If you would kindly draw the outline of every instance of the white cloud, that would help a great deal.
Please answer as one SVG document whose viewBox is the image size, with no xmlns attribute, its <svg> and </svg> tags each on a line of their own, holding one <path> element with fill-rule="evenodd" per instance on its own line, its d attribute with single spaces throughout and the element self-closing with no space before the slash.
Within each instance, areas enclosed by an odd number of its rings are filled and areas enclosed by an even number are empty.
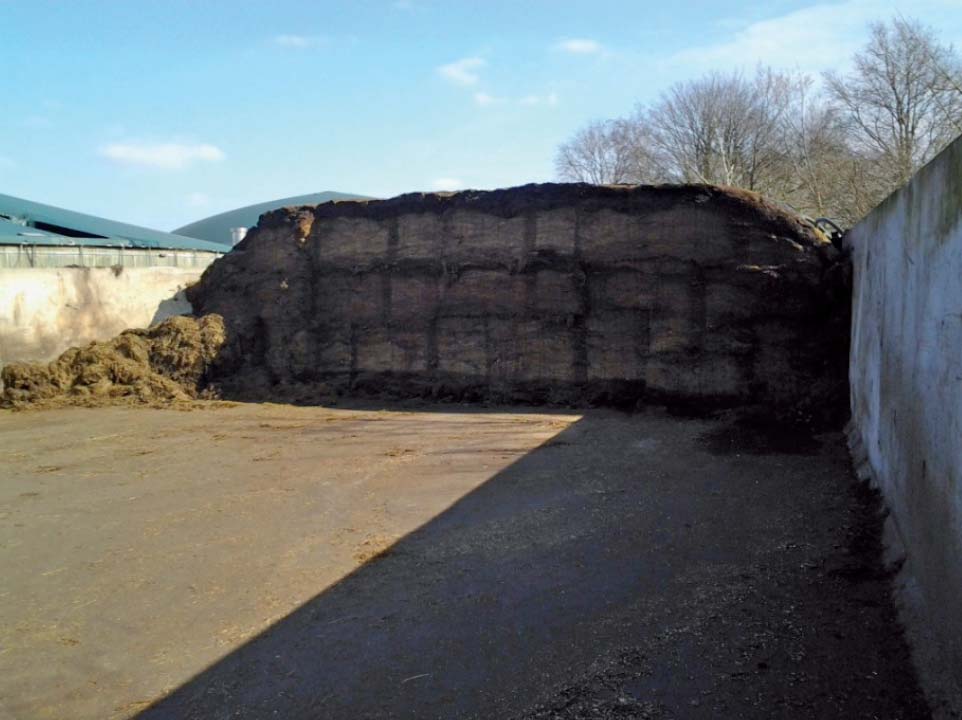
<svg viewBox="0 0 962 720">
<path fill-rule="evenodd" d="M 572 54 L 595 54 L 600 52 L 603 48 L 601 44 L 594 40 L 586 38 L 570 38 L 559 41 L 554 48 Z"/>
<path fill-rule="evenodd" d="M 544 105 L 552 107 L 557 106 L 559 99 L 557 93 L 552 92 L 546 95 L 541 95 L 533 94 L 525 96 L 519 99 L 518 103 L 525 106 L 535 106 Z"/>
<path fill-rule="evenodd" d="M 291 48 L 305 48 L 321 44 L 325 40 L 317 36 L 310 36 L 294 34 L 280 34 L 273 37 L 273 42 L 279 46 Z"/>
<path fill-rule="evenodd" d="M 192 192 L 187 197 L 186 202 L 188 206 L 193 208 L 205 206 L 209 204 L 210 200 L 209 196 L 202 192 Z"/>
<path fill-rule="evenodd" d="M 213 162 L 224 160 L 225 155 L 221 149 L 211 144 L 187 144 L 174 142 L 164 143 L 118 143 L 103 146 L 98 150 L 102 156 L 121 164 L 136 165 L 166 169 L 182 169 L 198 161 Z"/>
<path fill-rule="evenodd" d="M 865 43 L 868 23 L 892 18 L 891 0 L 845 0 L 841 2 L 822 2 L 776 17 L 740 25 L 722 42 L 688 48 L 669 58 L 668 63 L 688 73 L 720 68 L 729 69 L 751 69 L 760 64 L 815 73 L 828 69 L 845 69 L 854 53 Z M 958 0 L 914 0 L 911 15 L 923 19 L 943 16 L 952 9 L 958 10 Z"/>
<path fill-rule="evenodd" d="M 494 96 L 484 92 L 476 92 L 473 97 L 476 104 L 482 107 L 486 107 L 491 105 L 503 103 L 505 99 L 500 97 Z"/>
<path fill-rule="evenodd" d="M 433 190 L 440 191 L 454 191 L 464 187 L 463 181 L 457 178 L 441 177 L 432 181 L 431 185 Z"/>
<path fill-rule="evenodd" d="M 438 73 L 447 80 L 455 84 L 467 86 L 476 84 L 479 79 L 478 71 L 486 65 L 486 61 L 478 57 L 467 57 L 437 68 Z"/>
</svg>

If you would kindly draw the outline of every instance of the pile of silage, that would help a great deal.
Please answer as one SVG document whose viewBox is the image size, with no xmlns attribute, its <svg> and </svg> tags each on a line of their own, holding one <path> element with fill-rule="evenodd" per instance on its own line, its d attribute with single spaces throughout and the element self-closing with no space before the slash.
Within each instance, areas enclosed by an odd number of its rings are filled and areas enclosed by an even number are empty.
<svg viewBox="0 0 962 720">
<path fill-rule="evenodd" d="M 32 405 L 75 405 L 92 406 L 125 402 L 152 404 L 195 399 L 202 393 L 208 373 L 226 339 L 223 317 L 210 314 L 199 318 L 178 316 L 170 318 L 149 329 L 128 330 L 111 340 L 68 349 L 56 360 L 48 364 L 13 363 L 4 367 L 0 373 L 3 386 L 2 404 L 11 407 L 24 407 Z"/>
</svg>

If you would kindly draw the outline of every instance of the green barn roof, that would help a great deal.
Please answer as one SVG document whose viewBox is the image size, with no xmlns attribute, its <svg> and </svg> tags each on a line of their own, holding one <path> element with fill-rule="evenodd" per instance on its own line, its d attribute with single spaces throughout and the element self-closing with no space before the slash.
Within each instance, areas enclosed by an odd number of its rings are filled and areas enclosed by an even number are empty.
<svg viewBox="0 0 962 720">
<path fill-rule="evenodd" d="M 99 247 L 121 247 L 145 249 L 188 250 L 222 253 L 229 249 L 220 244 L 122 223 L 6 195 L 0 194 L 0 245 L 92 246 Z"/>
<path fill-rule="evenodd" d="M 243 227 L 250 228 L 256 225 L 260 216 L 266 212 L 284 207 L 294 206 L 315 205 L 332 201 L 374 199 L 366 196 L 330 191 L 290 197 L 259 203 L 218 214 L 186 225 L 175 230 L 178 234 L 224 244 L 229 247 L 231 243 L 231 228 Z"/>
</svg>

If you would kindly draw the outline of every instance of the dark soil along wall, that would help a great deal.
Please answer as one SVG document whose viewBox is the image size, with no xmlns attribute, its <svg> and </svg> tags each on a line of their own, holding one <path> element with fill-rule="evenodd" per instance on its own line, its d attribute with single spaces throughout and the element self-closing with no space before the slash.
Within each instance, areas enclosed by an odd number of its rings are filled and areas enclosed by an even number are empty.
<svg viewBox="0 0 962 720">
<path fill-rule="evenodd" d="M 479 400 L 630 405 L 647 401 L 711 407 L 758 404 L 789 414 L 817 413 L 846 394 L 847 296 L 836 250 L 807 224 L 749 194 L 707 186 L 644 186 L 532 185 L 499 191 L 406 195 L 383 201 L 340 202 L 268 212 L 236 249 L 209 268 L 190 294 L 196 312 L 223 314 L 229 338 L 222 357 L 219 377 L 228 395 L 276 396 L 291 391 L 309 394 L 313 389 Z"/>
</svg>

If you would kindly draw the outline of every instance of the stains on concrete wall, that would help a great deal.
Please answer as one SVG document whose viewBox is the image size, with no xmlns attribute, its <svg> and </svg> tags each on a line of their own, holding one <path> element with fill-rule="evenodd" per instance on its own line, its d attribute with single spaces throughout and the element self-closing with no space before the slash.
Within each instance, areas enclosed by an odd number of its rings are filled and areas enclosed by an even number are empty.
<svg viewBox="0 0 962 720">
<path fill-rule="evenodd" d="M 849 233 L 846 241 L 852 252 L 854 291 L 850 379 L 852 388 L 852 447 L 861 474 L 879 484 L 891 509 L 893 537 L 904 547 L 906 596 L 921 624 L 916 627 L 927 637 L 923 650 L 940 656 L 942 667 L 962 669 L 962 616 L 958 611 L 962 585 L 962 303 L 962 140 L 957 140 Z M 962 695 L 958 686 L 954 688 L 956 703 Z"/>
<path fill-rule="evenodd" d="M 269 213 L 234 251 L 211 266 L 191 296 L 197 311 L 221 313 L 229 324 L 224 379 L 235 392 L 257 390 L 274 397 L 280 389 L 321 383 L 341 391 L 526 402 L 600 402 L 631 406 L 638 402 L 663 401 L 705 408 L 756 403 L 790 414 L 821 412 L 837 398 L 845 397 L 846 290 L 826 277 L 838 259 L 836 251 L 803 222 L 753 196 L 712 187 L 602 187 L 582 185 L 535 185 L 499 191 L 408 195 L 386 201 L 342 202 Z"/>
<path fill-rule="evenodd" d="M 186 286 L 199 278 L 200 269 L 158 268 L 121 268 L 119 272 L 110 268 L 0 269 L 0 365 L 16 361 L 45 361 L 53 359 L 69 347 L 86 344 L 91 341 L 108 339 L 130 327 L 147 327 L 173 315 L 189 313 L 192 309 L 184 293 Z"/>
</svg>

